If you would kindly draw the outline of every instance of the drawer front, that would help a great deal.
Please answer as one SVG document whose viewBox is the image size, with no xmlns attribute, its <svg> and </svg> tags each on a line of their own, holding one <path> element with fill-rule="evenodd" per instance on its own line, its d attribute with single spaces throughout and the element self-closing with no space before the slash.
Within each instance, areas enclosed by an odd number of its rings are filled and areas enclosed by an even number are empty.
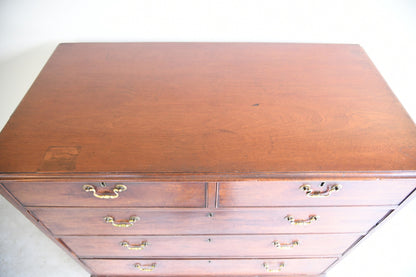
<svg viewBox="0 0 416 277">
<path fill-rule="evenodd" d="M 81 235 L 132 234 L 151 235 L 174 234 L 247 234 L 256 233 L 260 234 L 273 233 L 324 233 L 365 232 L 376 223 L 390 211 L 388 207 L 323 207 L 268 209 L 241 209 L 237 210 L 227 209 L 209 212 L 202 210 L 169 210 L 165 209 L 151 210 L 124 208 L 115 209 L 111 208 L 44 208 L 34 207 L 29 211 L 56 235 Z M 311 220 L 312 216 L 318 216 L 317 220 Z M 292 223 L 301 223 L 302 219 L 305 225 Z M 293 217 L 290 222 L 287 217 Z"/>
<path fill-rule="evenodd" d="M 83 259 L 82 261 L 91 268 L 95 275 L 105 275 L 118 276 L 122 275 L 147 276 L 196 276 L 201 274 L 221 276 L 220 275 L 240 274 L 247 275 L 275 275 L 278 273 L 283 275 L 290 274 L 305 274 L 309 275 L 322 273 L 327 268 L 337 259 L 334 258 L 319 258 L 315 259 L 251 259 L 229 260 L 216 259 L 206 260 L 195 259 L 193 260 L 149 260 L 133 259 L 125 260 Z"/>
<path fill-rule="evenodd" d="M 75 253 L 82 258 L 87 258 L 100 257 L 104 258 L 151 257 L 163 257 L 167 258 L 176 256 L 185 257 L 271 257 L 320 256 L 335 257 L 339 256 L 356 241 L 360 238 L 360 234 L 312 234 L 308 235 L 298 234 L 292 235 L 231 235 L 187 236 L 75 236 L 61 237 L 61 240 Z"/>
<path fill-rule="evenodd" d="M 389 180 L 387 181 L 330 181 L 326 182 L 312 181 L 292 182 L 288 181 L 246 182 L 221 182 L 219 185 L 219 207 L 262 207 L 285 206 L 320 206 L 359 205 L 363 206 L 368 205 L 398 205 L 416 186 L 416 180 Z"/>
<path fill-rule="evenodd" d="M 99 182 L 73 182 L 69 183 L 61 182 L 37 182 L 31 183 L 18 182 L 14 183 L 5 183 L 6 188 L 25 206 L 79 206 L 81 207 L 92 206 L 143 207 L 205 207 L 206 187 L 205 183 L 166 183 L 148 182 L 144 183 L 108 182 L 103 183 Z"/>
</svg>

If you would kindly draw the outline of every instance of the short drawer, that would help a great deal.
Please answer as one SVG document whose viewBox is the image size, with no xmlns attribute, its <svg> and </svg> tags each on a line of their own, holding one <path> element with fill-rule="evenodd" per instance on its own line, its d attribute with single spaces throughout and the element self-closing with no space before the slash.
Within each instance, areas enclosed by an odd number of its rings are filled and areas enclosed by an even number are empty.
<svg viewBox="0 0 416 277">
<path fill-rule="evenodd" d="M 65 236 L 60 238 L 67 246 L 81 258 L 119 258 L 138 257 L 145 258 L 158 257 L 162 258 L 179 257 L 271 257 L 319 256 L 334 257 L 340 256 L 345 250 L 361 237 L 360 234 L 313 234 L 307 235 L 303 234 L 283 235 L 229 235 L 179 236 Z"/>
<path fill-rule="evenodd" d="M 206 186 L 204 182 L 196 183 L 168 182 L 164 183 L 152 182 L 77 182 L 13 182 L 3 184 L 24 206 L 92 206 L 96 207 L 103 206 L 107 207 L 111 206 L 124 207 L 130 206 L 137 207 L 205 207 L 205 190 Z"/>
<path fill-rule="evenodd" d="M 408 195 L 409 195 L 416 186 L 416 180 L 382 180 L 377 181 L 328 181 L 324 182 L 316 181 L 265 181 L 257 182 L 253 181 L 247 182 L 221 182 L 219 185 L 219 207 L 266 207 L 289 206 L 336 206 L 343 205 L 347 206 L 352 205 L 397 205 Z"/>
<path fill-rule="evenodd" d="M 97 275 L 125 276 L 127 275 L 142 276 L 196 276 L 201 274 L 218 276 L 235 274 L 252 275 L 276 275 L 276 273 L 283 274 L 302 274 L 311 275 L 320 274 L 335 262 L 336 258 L 317 258 L 315 259 L 246 259 L 232 260 L 216 259 L 170 260 L 128 259 L 124 260 L 98 259 L 83 259 L 82 261 Z"/>
<path fill-rule="evenodd" d="M 30 208 L 30 212 L 36 217 L 52 232 L 56 235 L 110 235 L 117 234 L 121 235 L 138 234 L 142 235 L 187 234 L 249 234 L 256 233 L 260 234 L 285 233 L 328 233 L 365 232 L 375 224 L 390 211 L 389 207 L 323 207 L 267 209 L 223 209 L 210 212 L 206 210 L 162 209 L 102 208 L 44 208 L 36 207 Z"/>
</svg>

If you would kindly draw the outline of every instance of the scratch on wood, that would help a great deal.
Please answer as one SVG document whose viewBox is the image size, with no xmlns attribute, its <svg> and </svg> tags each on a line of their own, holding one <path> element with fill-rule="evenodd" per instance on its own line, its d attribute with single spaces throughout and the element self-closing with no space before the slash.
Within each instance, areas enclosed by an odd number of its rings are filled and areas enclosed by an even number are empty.
<svg viewBox="0 0 416 277">
<path fill-rule="evenodd" d="M 224 129 L 218 129 L 219 132 L 227 133 L 236 134 L 235 132 L 230 130 Z"/>
</svg>

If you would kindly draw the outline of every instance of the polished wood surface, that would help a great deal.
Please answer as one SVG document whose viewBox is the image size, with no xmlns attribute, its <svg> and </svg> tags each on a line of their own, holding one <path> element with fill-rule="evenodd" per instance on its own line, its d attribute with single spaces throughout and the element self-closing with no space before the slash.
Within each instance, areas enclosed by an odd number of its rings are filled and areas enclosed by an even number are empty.
<svg viewBox="0 0 416 277">
<path fill-rule="evenodd" d="M 301 274 L 316 275 L 321 273 L 330 265 L 335 261 L 335 258 L 321 258 L 319 259 L 251 259 L 229 260 L 214 259 L 208 260 L 199 259 L 189 260 L 142 260 L 138 259 L 132 260 L 117 260 L 83 259 L 87 266 L 89 266 L 96 272 L 100 272 L 100 275 L 120 275 L 153 276 L 173 276 L 177 275 L 186 276 L 194 276 L 202 273 L 207 275 L 222 276 L 237 274 L 248 275 L 276 275 L 276 272 L 268 272 L 263 265 L 267 263 L 271 269 L 278 269 L 280 264 L 284 262 L 284 267 L 279 273 L 280 275 L 291 274 Z M 146 265 L 156 264 L 154 270 L 147 272 L 138 270 L 134 265 L 138 263 Z"/>
<path fill-rule="evenodd" d="M 320 44 L 224 43 L 68 43 L 60 44 L 0 134 L 0 192 L 44 232 L 95 276 L 260 276 L 323 275 L 328 268 L 402 204 L 416 190 L 416 128 L 361 47 L 356 45 Z M 120 244 L 126 240 L 133 245 L 148 242 L 144 250 L 130 250 Z M 307 193 L 323 194 L 334 184 L 341 188 L 324 197 L 310 198 Z M 150 271 L 139 271 L 133 263 L 158 264 Z M 276 248 L 272 241 L 284 244 L 298 241 L 295 247 L 285 250 Z M 268 272 L 265 263 L 275 270 L 284 262 L 283 272 Z M 310 189 L 302 190 L 303 185 L 310 185 Z"/>
<path fill-rule="evenodd" d="M 109 206 L 124 207 L 187 207 L 202 208 L 206 206 L 206 183 L 178 183 L 166 182 L 162 183 L 130 182 L 64 182 L 30 182 L 30 184 L 22 182 L 5 182 L 4 185 L 23 205 L 30 206 L 83 206 L 87 207 L 100 206 L 111 207 Z M 118 197 L 113 199 L 103 199 L 95 197 L 93 192 L 87 192 L 83 189 L 84 185 L 89 185 L 94 186 L 98 196 L 115 196 L 113 190 L 115 186 L 120 184 L 126 186 L 126 190 L 118 193 Z"/>
<path fill-rule="evenodd" d="M 307 233 L 331 233 L 354 232 L 364 232 L 373 226 L 390 211 L 392 207 L 380 206 L 373 207 L 313 207 L 270 209 L 220 209 L 211 211 L 207 210 L 179 210 L 165 209 L 149 210 L 126 208 L 91 208 L 87 209 L 79 208 L 27 208 L 31 213 L 43 222 L 50 231 L 56 235 L 125 235 L 140 234 L 144 235 L 161 234 L 234 234 Z M 117 221 L 126 221 L 133 216 L 141 217 L 133 226 L 126 228 L 115 227 L 103 220 L 106 216 L 111 216 Z M 306 220 L 312 215 L 316 215 L 320 218 L 309 225 L 292 225 L 285 217 L 291 214 L 295 219 Z"/>
<path fill-rule="evenodd" d="M 23 182 L 4 182 L 3 184 L 24 206 L 52 206 L 121 207 L 186 207 L 201 208 L 208 205 L 208 193 L 206 189 L 207 183 L 161 182 L 91 182 L 87 181 L 79 182 L 30 182 L 30 186 Z M 218 207 L 263 207 L 292 206 L 307 206 L 390 205 L 397 205 L 415 188 L 415 180 L 352 181 L 339 180 L 322 182 L 316 181 L 289 181 L 223 182 L 219 183 L 218 196 Z M 119 193 L 118 197 L 114 199 L 101 199 L 94 196 L 92 192 L 87 192 L 83 189 L 84 185 L 93 185 L 99 195 L 115 195 L 112 190 L 119 184 L 127 186 L 127 190 Z M 324 192 L 333 185 L 337 185 L 341 188 L 325 197 L 308 197 L 300 187 L 304 185 L 310 185 L 313 191 Z M 211 208 L 215 208 L 216 194 L 215 183 L 212 183 L 210 199 L 211 203 Z M 287 197 L 276 197 L 276 195 L 284 195 Z"/>
<path fill-rule="evenodd" d="M 60 44 L 10 119 L 0 136 L 0 157 L 0 173 L 88 172 L 187 173 L 241 173 L 252 176 L 257 173 L 278 172 L 311 172 L 412 171 L 416 170 L 416 128 L 362 49 L 359 45 L 243 43 L 85 43 L 83 44 Z"/>
<path fill-rule="evenodd" d="M 343 206 L 354 205 L 358 206 L 367 205 L 397 205 L 406 197 L 410 194 L 415 187 L 415 180 L 353 181 L 349 181 L 341 180 L 339 181 L 293 181 L 289 182 L 285 181 L 277 181 L 221 182 L 219 185 L 219 207 L 262 207 L 285 206 Z M 305 191 L 300 188 L 305 185 L 309 185 L 312 191 L 326 195 L 324 192 L 336 184 L 340 189 L 331 192 L 328 196 L 314 197 L 308 197 Z"/>
<path fill-rule="evenodd" d="M 321 257 L 325 256 L 332 257 L 338 257 L 351 245 L 361 237 L 361 234 L 355 233 L 350 233 L 346 234 L 300 234 L 284 235 L 280 234 L 272 235 L 214 235 L 192 236 L 64 236 L 60 238 L 71 250 L 75 252 L 82 258 L 126 258 L 131 257 L 149 258 L 153 257 L 170 258 L 179 256 L 184 257 L 272 257 Z M 127 242 L 131 245 L 140 245 L 145 242 L 148 244 L 141 250 L 129 249 L 120 243 Z M 277 248 L 274 242 L 279 243 Z M 286 245 L 292 245 L 291 248 Z M 297 244 L 293 244 L 296 240 Z"/>
</svg>

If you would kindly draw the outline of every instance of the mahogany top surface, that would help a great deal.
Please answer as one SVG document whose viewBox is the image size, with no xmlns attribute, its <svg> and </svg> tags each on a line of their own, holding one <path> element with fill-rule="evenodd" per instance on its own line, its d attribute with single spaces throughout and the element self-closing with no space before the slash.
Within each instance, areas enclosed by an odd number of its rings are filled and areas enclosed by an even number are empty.
<svg viewBox="0 0 416 277">
<path fill-rule="evenodd" d="M 113 172 L 160 173 L 216 173 L 220 174 L 290 172 L 323 172 L 416 171 L 416 130 L 413 123 L 361 47 L 357 45 L 247 43 L 82 43 L 78 44 L 60 44 L 10 119 L 0 136 L 0 173 Z"/>
</svg>

